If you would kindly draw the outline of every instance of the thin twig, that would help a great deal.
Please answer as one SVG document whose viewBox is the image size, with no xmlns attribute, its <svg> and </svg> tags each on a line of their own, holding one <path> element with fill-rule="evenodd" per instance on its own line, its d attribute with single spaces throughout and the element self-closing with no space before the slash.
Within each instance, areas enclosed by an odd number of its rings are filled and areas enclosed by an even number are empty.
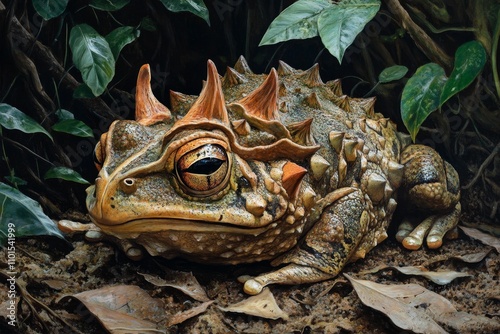
<svg viewBox="0 0 500 334">
<path fill-rule="evenodd" d="M 437 43 L 429 37 L 425 31 L 413 21 L 407 11 L 403 7 L 398 0 L 385 0 L 386 3 L 389 9 L 399 22 L 402 27 L 408 32 L 419 48 L 430 60 L 439 64 L 447 70 L 451 70 L 453 63 L 452 59 L 441 49 Z"/>
<path fill-rule="evenodd" d="M 500 150 L 500 143 L 498 143 L 490 154 L 481 165 L 473 179 L 466 185 L 461 188 L 464 189 L 468 189 L 472 187 L 477 181 L 483 172 L 489 164 L 498 153 Z"/>
</svg>

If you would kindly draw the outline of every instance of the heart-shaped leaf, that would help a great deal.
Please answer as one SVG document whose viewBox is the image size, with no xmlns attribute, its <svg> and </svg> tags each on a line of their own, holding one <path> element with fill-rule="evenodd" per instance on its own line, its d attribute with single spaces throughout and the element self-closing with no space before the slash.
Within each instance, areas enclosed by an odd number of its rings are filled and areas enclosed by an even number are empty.
<svg viewBox="0 0 500 334">
<path fill-rule="evenodd" d="M 379 75 L 379 82 L 382 83 L 387 83 L 393 81 L 398 80 L 404 77 L 408 71 L 408 67 L 399 65 L 395 65 L 384 69 Z"/>
<path fill-rule="evenodd" d="M 33 0 L 32 4 L 34 8 L 37 12 L 43 19 L 48 20 L 52 18 L 57 17 L 63 13 L 67 6 L 69 0 Z"/>
<path fill-rule="evenodd" d="M 42 133 L 49 137 L 52 141 L 52 136 L 38 123 L 33 119 L 21 111 L 14 107 L 8 104 L 0 103 L 0 125 L 8 129 L 13 129 L 21 131 L 25 133 Z"/>
<path fill-rule="evenodd" d="M 270 25 L 263 37 L 259 45 L 259 46 L 272 44 L 293 39 L 305 39 L 314 37 L 318 35 L 318 28 L 317 23 L 318 17 L 322 11 L 333 6 L 329 1 L 323 0 L 299 0 L 288 7 L 278 15 Z"/>
<path fill-rule="evenodd" d="M 402 92 L 401 107 L 401 114 L 403 122 L 410 134 L 413 141 L 414 141 L 421 125 L 428 116 L 439 107 L 440 98 L 442 90 L 447 79 L 443 68 L 434 63 L 428 63 L 418 68 L 415 74 L 409 79 Z"/>
<path fill-rule="evenodd" d="M 136 40 L 140 36 L 140 31 L 130 26 L 124 26 L 115 29 L 111 32 L 105 37 L 110 47 L 114 57 L 115 61 L 117 60 L 120 53 L 123 48 L 124 47 L 129 44 Z"/>
<path fill-rule="evenodd" d="M 69 44 L 73 54 L 72 58 L 75 65 L 81 72 L 83 81 L 89 86 L 95 96 L 98 96 L 103 93 L 107 86 L 114 76 L 115 72 L 115 62 L 113 54 L 109 45 L 105 38 L 100 35 L 93 28 L 86 24 L 75 25 L 71 30 Z"/>
<path fill-rule="evenodd" d="M 18 190 L 0 182 L 0 245 L 6 245 L 11 238 L 23 237 L 39 235 L 50 235 L 65 239 L 61 233 L 57 228 L 55 223 L 48 217 L 44 213 L 38 203 L 25 195 Z"/>
<path fill-rule="evenodd" d="M 364 27 L 378 12 L 381 4 L 379 0 L 349 0 L 342 1 L 333 6 L 322 11 L 317 20 L 319 34 L 323 43 L 330 53 L 334 56 L 341 62 L 345 51 L 353 42 L 357 35 L 362 31 Z"/>
<path fill-rule="evenodd" d="M 175 12 L 179 12 L 186 11 L 191 13 L 201 18 L 206 21 L 208 25 L 210 25 L 209 12 L 206 6 L 202 0 L 184 0 L 180 1 L 164 0 L 160 0 L 163 5 L 170 11 Z"/>
<path fill-rule="evenodd" d="M 51 179 L 56 178 L 74 182 L 82 184 L 89 184 L 89 182 L 82 177 L 79 173 L 69 168 L 65 167 L 52 167 L 45 173 L 44 178 L 45 179 Z"/>
<path fill-rule="evenodd" d="M 462 90 L 469 86 L 482 70 L 486 62 L 487 56 L 483 46 L 477 41 L 470 41 L 460 46 L 455 53 L 455 59 L 454 68 L 442 91 L 440 99 L 440 105 L 442 105 L 450 98 Z"/>
<path fill-rule="evenodd" d="M 91 128 L 86 125 L 86 124 L 79 120 L 71 119 L 65 119 L 67 120 L 62 120 L 51 127 L 55 131 L 71 134 L 75 136 L 82 137 L 93 137 L 93 133 Z"/>
</svg>

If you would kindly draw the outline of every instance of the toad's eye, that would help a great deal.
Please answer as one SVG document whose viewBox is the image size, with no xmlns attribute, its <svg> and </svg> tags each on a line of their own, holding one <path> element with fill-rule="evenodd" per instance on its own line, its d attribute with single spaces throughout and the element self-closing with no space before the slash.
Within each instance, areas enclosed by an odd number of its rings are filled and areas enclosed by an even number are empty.
<svg viewBox="0 0 500 334">
<path fill-rule="evenodd" d="M 195 195 L 206 196 L 212 195 L 223 188 L 227 184 L 228 180 L 229 166 L 228 157 L 225 151 L 221 146 L 214 144 L 206 144 L 183 154 L 177 159 L 176 168 L 176 172 L 181 182 L 187 190 Z"/>
</svg>

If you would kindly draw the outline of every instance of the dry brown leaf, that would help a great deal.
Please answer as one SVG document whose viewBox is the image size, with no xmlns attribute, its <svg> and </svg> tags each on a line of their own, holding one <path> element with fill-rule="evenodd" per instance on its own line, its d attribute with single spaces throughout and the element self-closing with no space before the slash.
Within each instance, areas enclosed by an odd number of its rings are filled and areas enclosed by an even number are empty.
<svg viewBox="0 0 500 334">
<path fill-rule="evenodd" d="M 181 312 L 175 314 L 168 319 L 166 327 L 168 327 L 181 323 L 202 313 L 206 311 L 206 309 L 215 301 L 211 300 L 213 301 L 208 301 L 201 304 L 188 310 Z"/>
<path fill-rule="evenodd" d="M 471 275 L 466 273 L 462 273 L 454 271 L 429 271 L 425 268 L 421 266 L 409 266 L 403 267 L 382 265 L 367 271 L 363 271 L 362 274 L 369 273 L 375 273 L 379 271 L 387 268 L 396 270 L 406 275 L 415 275 L 424 277 L 428 279 L 437 284 L 442 285 L 448 284 L 456 278 L 461 277 L 470 277 Z"/>
<path fill-rule="evenodd" d="M 487 332 L 492 332 L 500 330 L 500 323 L 486 317 L 474 315 L 464 312 L 458 312 L 451 303 L 443 297 L 416 284 L 396 285 L 385 285 L 363 280 L 356 280 L 345 275 L 350 280 L 363 303 L 386 314 L 395 324 L 405 330 L 411 323 L 403 324 L 407 327 L 401 327 L 395 322 L 393 318 L 405 321 L 411 321 L 412 326 L 416 324 L 420 327 L 426 325 L 430 316 L 436 325 L 438 323 L 444 324 L 460 332 L 469 332 L 480 327 Z M 419 319 L 412 317 L 416 314 L 424 317 Z M 360 293 L 363 294 L 367 302 L 361 297 Z M 410 329 L 417 333 L 422 332 Z M 409 315 L 409 319 L 404 318 Z M 429 331 L 429 333 L 434 333 L 434 331 Z M 438 331 L 435 333 L 442 333 Z"/>
<path fill-rule="evenodd" d="M 220 307 L 218 308 L 225 312 L 231 312 L 242 313 L 246 314 L 275 320 L 281 317 L 283 320 L 287 320 L 289 316 L 278 306 L 274 297 L 270 290 L 268 288 L 264 288 L 262 292 L 258 295 L 252 296 L 240 302 L 230 305 L 226 308 Z"/>
<path fill-rule="evenodd" d="M 499 254 L 500 252 L 500 239 L 480 231 L 476 229 L 462 226 L 459 226 L 464 232 L 467 235 L 472 238 L 476 239 L 480 241 L 484 244 L 494 247 Z"/>
<path fill-rule="evenodd" d="M 55 279 L 46 279 L 48 280 L 43 280 L 42 282 L 52 289 L 59 291 L 64 289 L 67 285 L 66 281 Z"/>
<path fill-rule="evenodd" d="M 108 332 L 113 334 L 148 333 L 165 333 L 164 329 L 156 325 L 165 319 L 164 306 L 161 300 L 152 298 L 143 290 L 137 286 L 129 285 L 120 285 L 83 292 L 72 296 L 81 301 L 87 308 L 101 323 Z"/>
<path fill-rule="evenodd" d="M 462 273 L 454 271 L 429 271 L 425 268 L 420 266 L 409 266 L 405 267 L 391 267 L 402 273 L 408 275 L 415 275 L 422 276 L 428 279 L 437 284 L 442 285 L 448 284 L 456 278 L 461 277 L 471 277 L 472 275 L 466 273 Z"/>
<path fill-rule="evenodd" d="M 402 295 L 408 297 L 415 296 L 415 291 L 406 291 L 411 286 L 419 286 L 414 284 L 406 285 L 400 285 L 388 286 L 365 280 L 357 280 L 344 273 L 344 275 L 350 281 L 359 297 L 364 304 L 381 312 L 387 315 L 395 325 L 404 330 L 410 330 L 416 333 L 427 333 L 431 334 L 438 333 L 443 334 L 448 333 L 440 326 L 428 315 L 422 310 L 411 306 L 395 298 L 394 295 Z"/>
<path fill-rule="evenodd" d="M 478 252 L 476 253 L 467 254 L 456 256 L 452 256 L 449 258 L 456 259 L 457 259 L 467 263 L 478 263 L 482 261 L 491 251 L 491 248 L 490 250 Z"/>
<path fill-rule="evenodd" d="M 163 287 L 166 286 L 174 288 L 181 291 L 192 298 L 198 301 L 205 302 L 210 301 L 205 291 L 196 279 L 191 273 L 182 272 L 178 271 L 169 271 L 169 276 L 174 278 L 170 280 L 166 280 L 153 275 L 138 273 L 144 277 L 147 281 L 157 286 Z"/>
</svg>

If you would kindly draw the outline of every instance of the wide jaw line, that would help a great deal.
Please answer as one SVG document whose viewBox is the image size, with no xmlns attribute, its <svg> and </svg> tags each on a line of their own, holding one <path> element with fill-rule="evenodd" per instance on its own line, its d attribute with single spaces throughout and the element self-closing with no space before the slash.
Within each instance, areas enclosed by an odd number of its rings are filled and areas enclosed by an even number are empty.
<svg viewBox="0 0 500 334">
<path fill-rule="evenodd" d="M 99 228 L 104 232 L 118 235 L 127 234 L 134 235 L 144 233 L 155 233 L 169 231 L 178 231 L 204 233 L 219 233 L 240 234 L 256 236 L 270 229 L 275 224 L 270 224 L 266 226 L 257 228 L 243 227 L 227 224 L 201 221 L 177 219 L 163 218 L 141 218 L 128 221 L 118 225 L 106 225 L 98 224 Z"/>
</svg>

